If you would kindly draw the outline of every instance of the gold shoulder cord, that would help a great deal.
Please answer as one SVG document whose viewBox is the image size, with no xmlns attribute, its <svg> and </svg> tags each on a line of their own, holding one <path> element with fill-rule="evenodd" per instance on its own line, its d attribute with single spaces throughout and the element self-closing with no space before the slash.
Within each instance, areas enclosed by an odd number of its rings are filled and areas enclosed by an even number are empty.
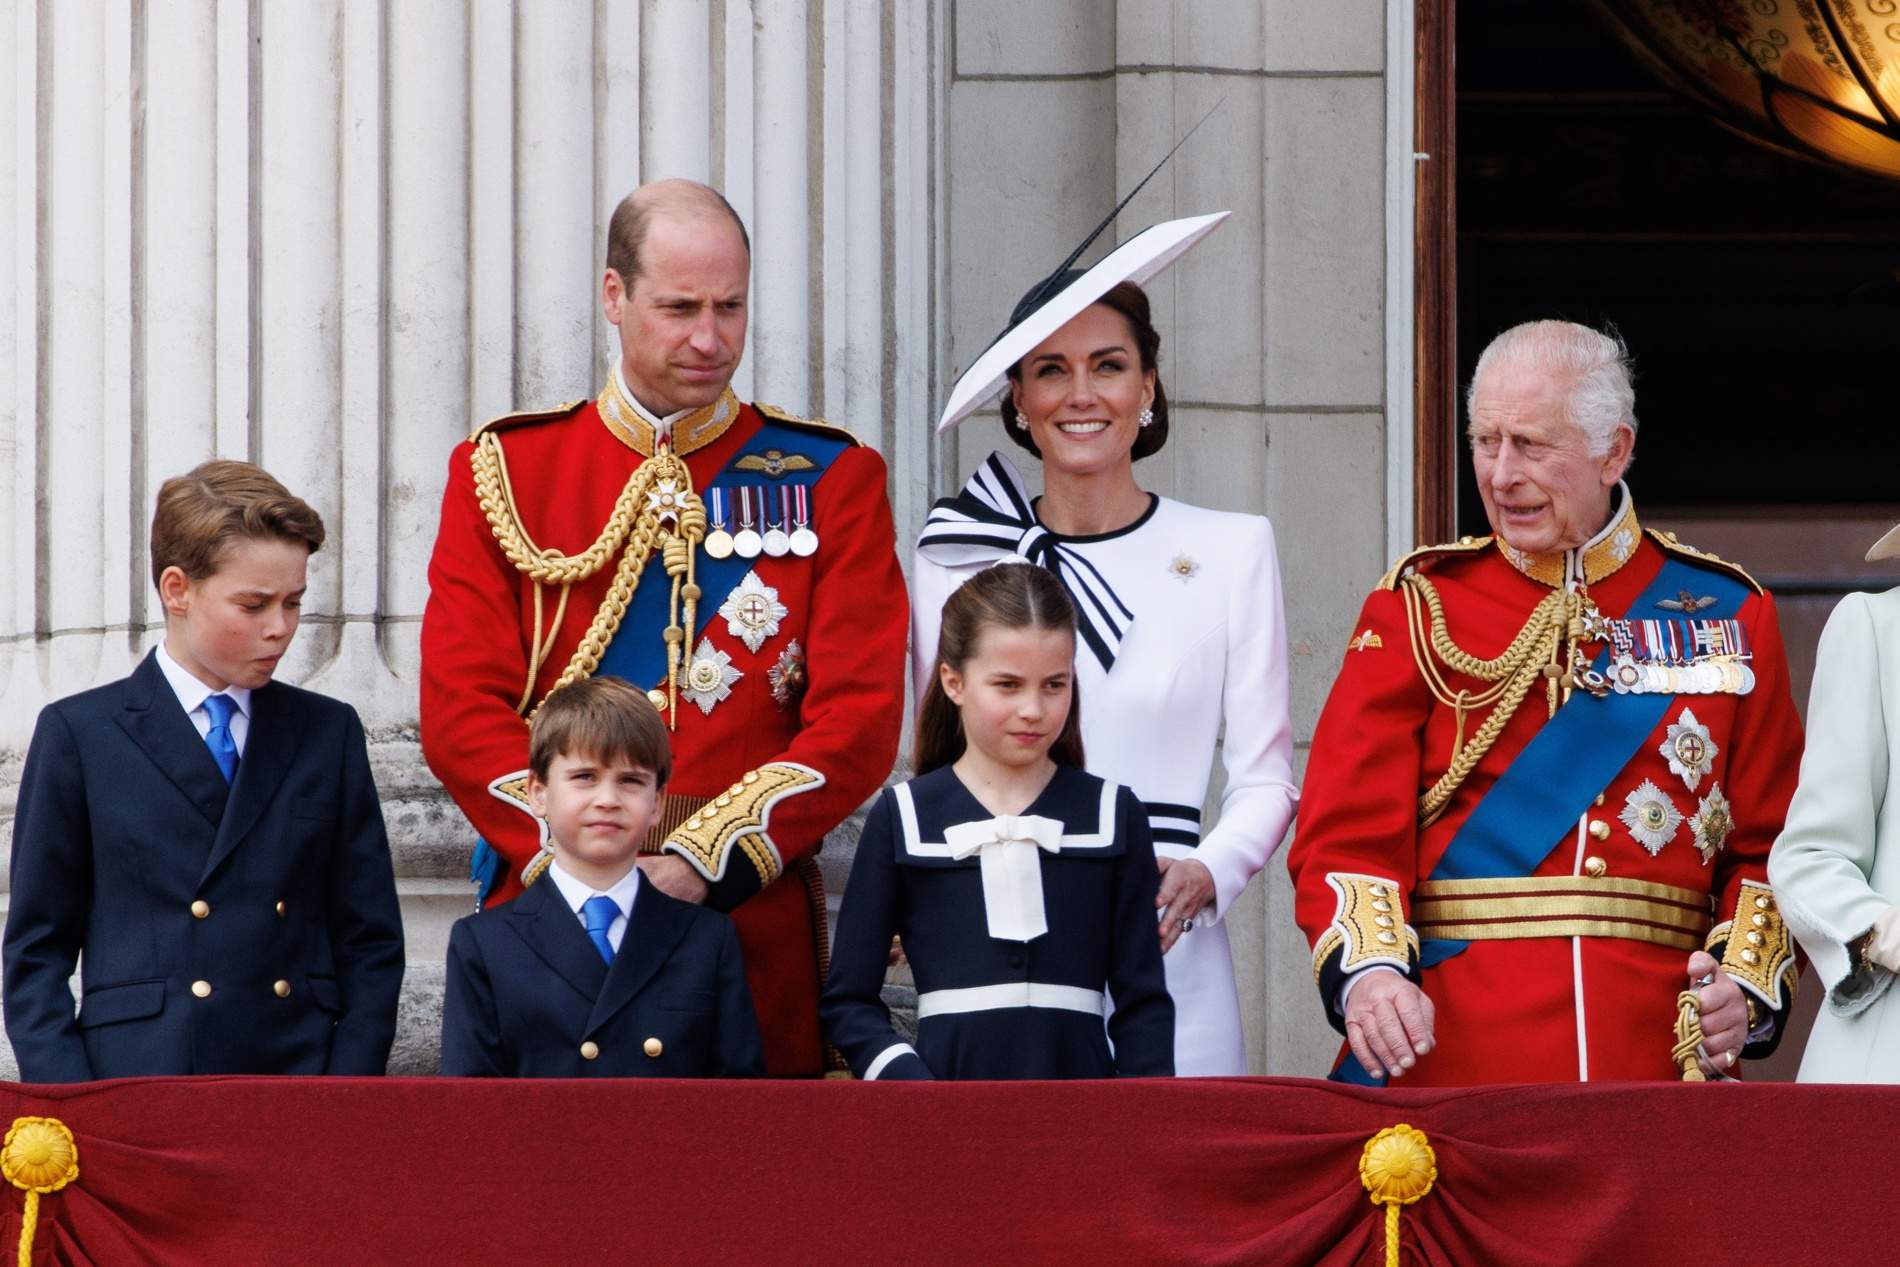
<svg viewBox="0 0 1900 1267">
<path fill-rule="evenodd" d="M 1546 679 L 1549 714 L 1553 715 L 1575 686 L 1584 685 L 1579 673 L 1586 663 L 1576 645 L 1586 635 L 1586 617 L 1596 614 L 1586 595 L 1578 591 L 1554 590 L 1540 602 L 1507 649 L 1495 659 L 1481 660 L 1456 645 L 1448 635 L 1441 598 L 1426 576 L 1413 571 L 1401 580 L 1414 659 L 1436 701 L 1456 711 L 1456 729 L 1449 767 L 1419 800 L 1419 826 L 1427 826 L 1441 816 L 1451 797 L 1492 746 L 1540 676 Z M 1439 670 L 1438 661 L 1454 671 L 1495 685 L 1479 693 L 1452 689 Z M 1465 740 L 1466 712 L 1495 705 L 1468 744 Z"/>
<path fill-rule="evenodd" d="M 705 505 L 693 490 L 689 468 L 666 446 L 632 472 L 602 532 L 588 549 L 573 557 L 536 546 L 521 523 L 499 438 L 492 432 L 481 434 L 470 455 L 478 501 L 507 560 L 535 581 L 535 638 L 526 681 L 517 711 L 531 718 L 534 684 L 557 635 L 572 584 L 596 574 L 625 542 L 611 587 L 554 689 L 592 674 L 617 630 L 657 542 L 672 588 L 667 639 L 669 722 L 677 724 L 677 682 L 685 629 L 696 626 L 696 604 L 702 593 L 695 582 L 694 548 L 706 531 Z M 558 584 L 563 588 L 554 619 L 543 634 L 541 584 Z"/>
</svg>

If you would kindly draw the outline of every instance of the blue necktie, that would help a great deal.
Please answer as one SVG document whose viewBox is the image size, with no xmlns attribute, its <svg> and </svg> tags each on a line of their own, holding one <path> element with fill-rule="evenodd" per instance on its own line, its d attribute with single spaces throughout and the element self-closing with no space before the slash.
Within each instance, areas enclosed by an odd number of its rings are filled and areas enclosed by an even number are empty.
<svg viewBox="0 0 1900 1267">
<path fill-rule="evenodd" d="M 600 894 L 587 898 L 580 909 L 586 932 L 604 961 L 611 966 L 615 953 L 608 937 L 608 930 L 620 913 L 618 905 L 610 898 Z"/>
<path fill-rule="evenodd" d="M 203 704 L 211 722 L 205 741 L 228 785 L 233 781 L 238 762 L 238 753 L 230 727 L 230 722 L 236 708 L 236 702 L 225 694 L 213 694 L 206 697 Z"/>
</svg>

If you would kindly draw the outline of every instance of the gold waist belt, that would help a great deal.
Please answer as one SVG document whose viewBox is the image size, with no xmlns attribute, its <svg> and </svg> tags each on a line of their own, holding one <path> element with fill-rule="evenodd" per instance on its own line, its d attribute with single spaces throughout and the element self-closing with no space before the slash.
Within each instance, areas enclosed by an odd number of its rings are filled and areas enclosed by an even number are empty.
<svg viewBox="0 0 1900 1267">
<path fill-rule="evenodd" d="M 1544 876 L 1536 877 L 1431 881 L 1418 884 L 1411 903 L 1411 922 L 1421 939 L 1484 940 L 1585 936 L 1626 938 L 1684 950 L 1700 949 L 1711 926 L 1712 898 L 1706 893 L 1664 884 L 1612 877 Z"/>
</svg>

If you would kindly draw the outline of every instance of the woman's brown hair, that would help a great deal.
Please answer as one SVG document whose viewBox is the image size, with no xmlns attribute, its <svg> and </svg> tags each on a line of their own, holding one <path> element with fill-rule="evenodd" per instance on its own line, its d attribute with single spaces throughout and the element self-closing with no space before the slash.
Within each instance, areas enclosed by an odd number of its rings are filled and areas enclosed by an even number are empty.
<svg viewBox="0 0 1900 1267">
<path fill-rule="evenodd" d="M 1150 302 L 1142 288 L 1131 282 L 1121 282 L 1094 302 L 1120 314 L 1128 323 L 1134 336 L 1142 372 L 1156 372 L 1151 424 L 1138 430 L 1130 458 L 1137 461 L 1158 452 L 1166 443 L 1169 432 L 1169 411 L 1165 390 L 1157 370 L 1160 335 L 1152 323 Z M 1018 426 L 1015 421 L 1016 409 L 1013 390 L 1002 396 L 1002 414 L 1008 438 L 1038 457 L 1042 456 L 1026 425 Z M 1011 387 L 1021 382 L 1021 361 L 1006 370 Z"/>
<path fill-rule="evenodd" d="M 917 715 L 913 762 L 918 775 L 955 762 L 967 747 L 959 708 L 948 696 L 941 683 L 941 668 L 946 665 L 960 674 L 976 652 L 980 636 L 986 628 L 1064 632 L 1075 639 L 1076 613 L 1070 597 L 1052 571 L 1032 563 L 1007 563 L 984 569 L 962 584 L 945 603 L 941 619 L 938 650 L 932 674 Z M 1049 754 L 1056 763 L 1082 769 L 1085 763 L 1080 728 L 1080 692 L 1072 677 L 1070 713 Z"/>
</svg>

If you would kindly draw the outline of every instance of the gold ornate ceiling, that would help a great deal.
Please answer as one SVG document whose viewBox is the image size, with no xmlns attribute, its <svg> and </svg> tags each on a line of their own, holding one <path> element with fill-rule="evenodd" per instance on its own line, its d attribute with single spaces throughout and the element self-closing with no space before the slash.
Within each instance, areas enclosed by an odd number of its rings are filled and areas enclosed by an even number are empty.
<svg viewBox="0 0 1900 1267">
<path fill-rule="evenodd" d="M 1704 103 L 1729 127 L 1773 147 L 1900 181 L 1900 0 L 1597 0 L 1618 31 L 1663 78 Z"/>
</svg>

